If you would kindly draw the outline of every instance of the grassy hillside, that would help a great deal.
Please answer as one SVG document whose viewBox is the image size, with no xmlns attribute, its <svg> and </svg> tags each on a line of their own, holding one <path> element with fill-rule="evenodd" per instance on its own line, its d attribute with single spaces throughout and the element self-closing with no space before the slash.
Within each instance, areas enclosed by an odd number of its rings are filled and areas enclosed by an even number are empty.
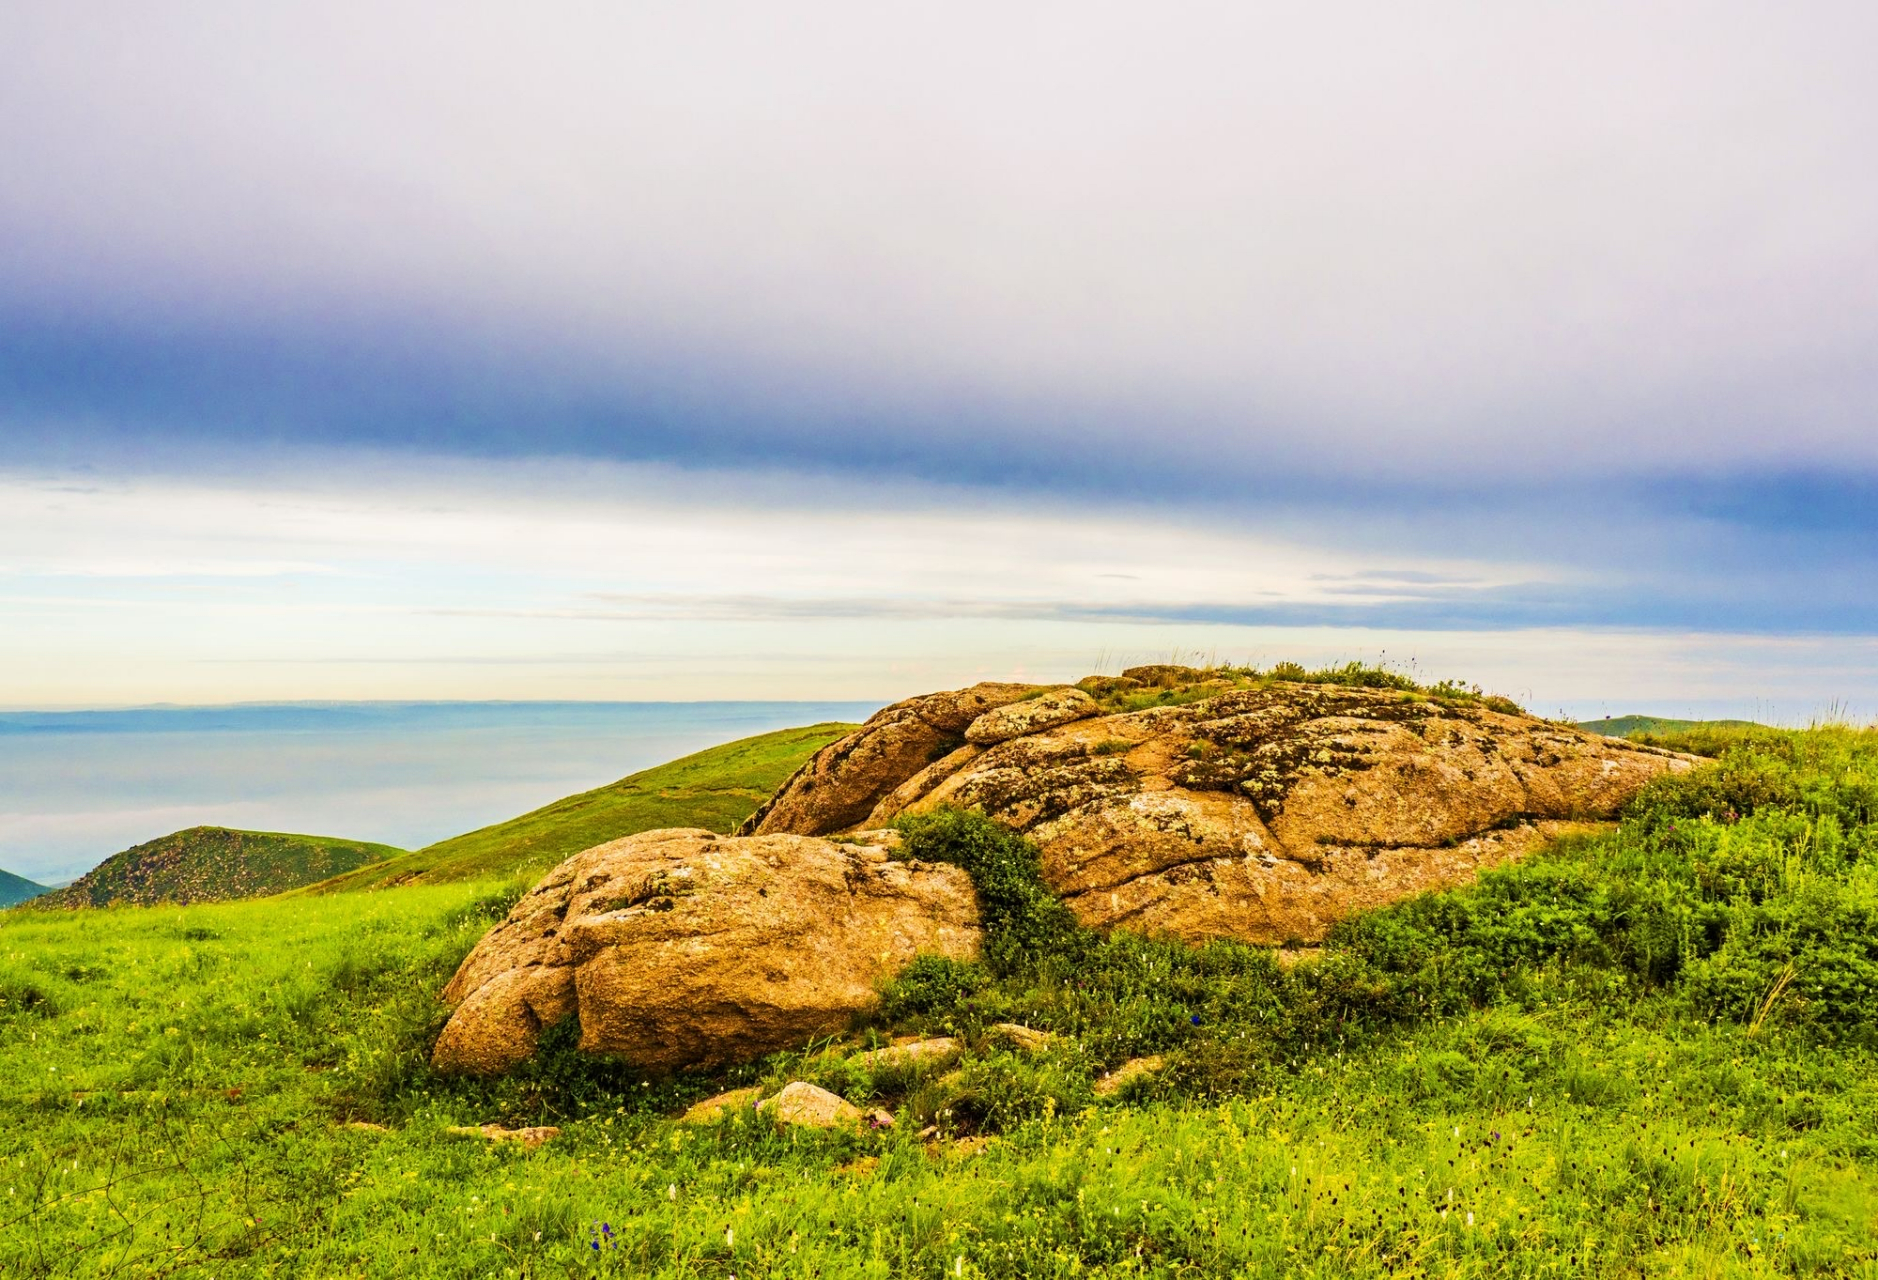
<svg viewBox="0 0 1878 1280">
<path fill-rule="evenodd" d="M 8 907 L 47 892 L 46 887 L 4 870 L 0 868 L 0 908 Z"/>
<path fill-rule="evenodd" d="M 292 889 L 405 853 L 391 846 L 317 836 L 198 827 L 171 834 L 116 854 L 78 880 L 35 901 L 33 906 L 53 908 L 101 907 L 119 904 L 196 903 L 263 896 Z"/>
<path fill-rule="evenodd" d="M 1642 734 L 1652 735 L 1685 734 L 1698 729 L 1717 730 L 1748 729 L 1761 727 L 1750 721 L 1726 719 L 1722 720 L 1686 720 L 1643 715 L 1627 715 L 1577 723 L 1576 727 L 1581 730 L 1616 737 L 1629 737 Z"/>
<path fill-rule="evenodd" d="M 381 864 L 369 865 L 313 887 L 312 892 L 344 891 L 412 884 L 536 875 L 576 852 L 630 834 L 665 827 L 700 827 L 727 833 L 740 823 L 814 751 L 855 728 L 851 724 L 826 723 L 740 739 L 646 770 L 603 787 L 565 798 L 522 816 L 425 847 Z"/>
<path fill-rule="evenodd" d="M 1654 787 L 1614 833 L 1567 842 L 1466 889 L 1398 904 L 1340 927 L 1319 958 L 1286 968 L 1257 947 L 1056 938 L 998 968 L 932 966 L 901 985 L 876 1033 L 950 1029 L 971 1045 L 956 1077 L 879 1077 L 825 1056 L 785 1055 L 719 1076 L 658 1081 L 572 1055 L 564 1027 L 538 1065 L 492 1085 L 436 1079 L 424 1062 L 443 1015 L 432 995 L 507 900 L 473 884 L 85 915 L 12 913 L 0 928 L 0 1275 L 846 1277 L 1815 1277 L 1878 1274 L 1878 732 L 1743 733 L 1712 766 Z M 737 1082 L 809 1077 L 899 1113 L 892 1129 L 848 1135 L 780 1134 L 743 1116 L 698 1130 L 672 1120 L 687 1101 Z M 533 1154 L 448 1130 L 490 1121 L 561 1124 L 562 1134 Z M 1057 1032 L 1056 1046 L 1036 1058 L 1002 1051 L 980 1033 L 1003 1016 Z M 1095 1073 L 1142 1053 L 1162 1054 L 1167 1069 L 1111 1099 L 1092 1094 Z"/>
</svg>

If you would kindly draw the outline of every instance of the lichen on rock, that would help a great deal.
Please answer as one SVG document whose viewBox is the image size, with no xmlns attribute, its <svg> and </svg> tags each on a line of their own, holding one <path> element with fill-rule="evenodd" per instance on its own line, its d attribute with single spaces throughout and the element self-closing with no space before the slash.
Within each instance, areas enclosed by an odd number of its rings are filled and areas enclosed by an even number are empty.
<svg viewBox="0 0 1878 1280">
<path fill-rule="evenodd" d="M 891 858 L 892 832 L 848 844 L 790 834 L 730 839 L 701 829 L 647 832 L 586 851 L 557 866 L 470 952 L 442 996 L 457 1006 L 432 1053 L 441 1070 L 479 1074 L 499 1072 L 534 1055 L 541 1030 L 577 1013 L 583 1051 L 621 1058 L 648 1070 L 665 1071 L 739 1061 L 845 1029 L 856 1015 L 875 1006 L 880 988 L 919 953 L 969 959 L 982 940 L 970 879 L 957 868 Z"/>
<path fill-rule="evenodd" d="M 967 742 L 939 756 L 847 778 L 844 760 L 866 754 L 869 737 L 893 733 L 888 713 L 821 754 L 786 784 L 752 829 L 784 831 L 818 790 L 847 786 L 872 798 L 864 818 L 869 827 L 946 806 L 978 810 L 1036 840 L 1048 882 L 1090 927 L 1132 927 L 1195 941 L 1224 936 L 1266 944 L 1320 940 L 1342 916 L 1411 894 L 1465 882 L 1485 867 L 1522 855 L 1580 821 L 1609 819 L 1652 776 L 1689 767 L 1692 759 L 1503 711 L 1498 700 L 1433 697 L 1407 690 L 1244 678 L 1164 663 L 1026 695 L 998 685 L 1001 701 L 966 728 Z M 896 705 L 955 705 L 969 690 Z"/>
</svg>

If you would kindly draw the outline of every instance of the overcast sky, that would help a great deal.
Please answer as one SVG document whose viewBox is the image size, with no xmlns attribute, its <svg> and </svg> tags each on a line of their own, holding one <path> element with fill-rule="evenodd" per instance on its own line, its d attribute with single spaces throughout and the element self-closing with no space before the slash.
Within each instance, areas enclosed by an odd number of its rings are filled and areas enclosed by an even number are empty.
<svg viewBox="0 0 1878 1280">
<path fill-rule="evenodd" d="M 1878 8 L 1849 4 L 796 5 L 327 3 L 318 5 L 17 3 L 0 10 L 0 706 L 382 696 L 890 697 L 977 675 L 1075 676 L 1095 663 L 1185 651 L 1236 659 L 1391 655 L 1564 706 L 1878 707 L 1878 76 Z"/>
</svg>

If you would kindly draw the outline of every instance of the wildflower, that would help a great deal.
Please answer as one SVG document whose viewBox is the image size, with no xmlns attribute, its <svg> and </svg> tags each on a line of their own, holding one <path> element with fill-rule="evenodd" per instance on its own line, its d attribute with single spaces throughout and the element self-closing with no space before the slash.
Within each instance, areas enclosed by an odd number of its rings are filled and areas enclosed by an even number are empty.
<svg viewBox="0 0 1878 1280">
<path fill-rule="evenodd" d="M 1198 1013 L 1191 1015 L 1190 1020 L 1191 1025 L 1196 1026 L 1202 1025 L 1202 1020 L 1200 1015 Z"/>
</svg>

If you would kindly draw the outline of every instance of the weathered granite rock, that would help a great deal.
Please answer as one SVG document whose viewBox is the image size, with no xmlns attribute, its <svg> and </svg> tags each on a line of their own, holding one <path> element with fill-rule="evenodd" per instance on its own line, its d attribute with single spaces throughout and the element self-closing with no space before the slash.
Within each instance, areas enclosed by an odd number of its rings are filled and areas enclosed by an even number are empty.
<svg viewBox="0 0 1878 1280">
<path fill-rule="evenodd" d="M 865 1113 L 838 1095 L 806 1082 L 797 1081 L 791 1083 L 757 1107 L 757 1114 L 771 1118 L 778 1126 L 808 1128 L 860 1127 L 867 1119 Z"/>
<path fill-rule="evenodd" d="M 1062 688 L 994 709 L 978 717 L 965 730 L 965 741 L 976 746 L 985 747 L 1039 732 L 1100 714 L 1100 707 L 1089 694 L 1077 688 Z"/>
<path fill-rule="evenodd" d="M 478 1126 L 451 1126 L 447 1131 L 453 1135 L 476 1136 L 495 1142 L 518 1142 L 527 1150 L 535 1150 L 560 1134 L 559 1126 L 535 1126 L 513 1129 L 491 1123 Z"/>
<path fill-rule="evenodd" d="M 963 690 L 928 695 L 896 703 L 875 714 L 858 730 L 820 750 L 776 794 L 739 828 L 739 835 L 782 833 L 818 835 L 847 830 L 861 823 L 887 793 L 932 762 L 962 744 L 967 729 L 985 713 L 1018 701 L 1037 689 L 1034 685 L 985 683 Z"/>
<path fill-rule="evenodd" d="M 937 1037 L 884 1046 L 856 1054 L 849 1061 L 872 1072 L 916 1066 L 947 1066 L 962 1054 L 963 1046 L 953 1037 Z"/>
<path fill-rule="evenodd" d="M 1100 1097 L 1114 1096 L 1136 1081 L 1153 1076 L 1163 1070 L 1164 1060 L 1160 1055 L 1130 1059 L 1096 1080 L 1093 1086 L 1093 1092 Z"/>
<path fill-rule="evenodd" d="M 1266 944 L 1320 940 L 1345 914 L 1466 881 L 1488 866 L 1521 856 L 1578 823 L 1608 819 L 1652 777 L 1692 766 L 1692 758 L 1490 708 L 1481 702 L 1323 684 L 1241 681 L 1181 666 L 1130 668 L 1123 686 L 1084 681 L 1098 696 L 1065 689 L 982 713 L 966 743 L 935 759 L 902 758 L 892 769 L 873 769 L 852 793 L 878 796 L 861 820 L 872 826 L 944 805 L 978 809 L 1036 839 L 1047 879 L 1086 924 L 1168 934 L 1193 941 L 1226 936 Z M 1010 724 L 1025 709 L 1072 692 L 1102 713 L 1039 722 L 1032 732 L 973 733 L 979 723 Z M 778 793 L 799 798 L 807 785 L 841 791 L 845 764 L 829 749 Z M 786 829 L 799 804 L 775 804 L 763 821 L 764 830 Z M 859 757 L 883 724 L 844 739 L 848 757 Z M 1169 703 L 1127 712 L 1137 689 Z"/>
<path fill-rule="evenodd" d="M 854 1015 L 874 1006 L 880 988 L 917 954 L 975 956 L 981 938 L 975 894 L 958 868 L 889 859 L 890 831 L 849 845 L 788 834 L 736 839 L 684 828 L 644 833 L 586 851 L 557 866 L 471 951 L 442 996 L 457 1007 L 432 1053 L 441 1070 L 480 1074 L 497 1073 L 533 1055 L 541 1030 L 578 1011 L 582 1049 L 659 1071 L 739 1061 L 845 1029 Z"/>
<path fill-rule="evenodd" d="M 1037 1053 L 1046 1051 L 1054 1044 L 1055 1034 L 1014 1023 L 999 1023 L 993 1025 L 992 1030 L 995 1034 L 1020 1052 Z"/>
<path fill-rule="evenodd" d="M 710 1124 L 738 1112 L 752 1113 L 761 1099 L 761 1087 L 750 1086 L 724 1092 L 699 1101 L 686 1110 L 680 1118 L 680 1123 L 696 1125 Z"/>
</svg>

